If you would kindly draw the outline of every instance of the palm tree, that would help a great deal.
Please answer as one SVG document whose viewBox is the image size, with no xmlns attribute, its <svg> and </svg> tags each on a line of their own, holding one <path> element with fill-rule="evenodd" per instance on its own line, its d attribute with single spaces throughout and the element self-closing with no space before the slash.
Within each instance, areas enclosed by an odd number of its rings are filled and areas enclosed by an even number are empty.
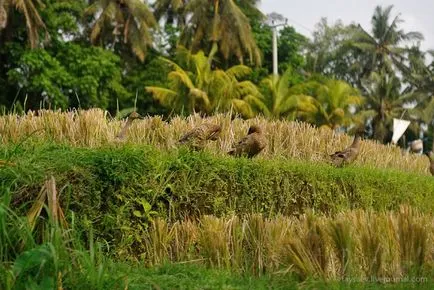
<svg viewBox="0 0 434 290">
<path fill-rule="evenodd" d="M 212 105 L 214 112 L 225 112 L 233 108 L 238 113 L 247 118 L 254 117 L 258 111 L 262 111 L 265 107 L 263 97 L 254 83 L 246 80 L 239 81 L 251 74 L 251 70 L 249 67 L 242 65 L 235 65 L 224 71 L 219 69 L 215 70 L 214 69 L 215 81 L 212 86 L 213 95 L 215 96 L 212 100 Z"/>
<path fill-rule="evenodd" d="M 350 45 L 354 32 L 354 27 L 344 25 L 340 20 L 330 25 L 326 18 L 322 18 L 313 33 L 313 39 L 306 44 L 306 52 L 305 57 L 306 61 L 306 65 L 304 69 L 313 74 L 322 74 L 332 78 L 340 79 L 345 81 L 356 87 L 360 87 L 360 76 L 363 71 L 362 63 L 365 58 L 360 51 L 356 50 Z"/>
<path fill-rule="evenodd" d="M 421 133 L 425 134 L 433 131 L 434 119 L 434 74 L 433 65 L 426 65 L 426 55 L 430 53 L 433 57 L 433 51 L 423 52 L 418 45 L 409 48 L 408 53 L 408 62 L 403 68 L 403 79 L 406 83 L 406 92 L 413 92 L 414 100 L 417 104 L 408 110 L 409 118 L 413 121 L 410 125 L 409 129 L 417 136 Z"/>
<path fill-rule="evenodd" d="M 176 21 L 178 27 L 182 29 L 185 25 L 186 21 L 185 14 L 185 7 L 188 1 L 189 0 L 156 0 L 153 5 L 155 18 L 159 20 L 165 16 L 167 23 L 172 24 Z"/>
<path fill-rule="evenodd" d="M 354 35 L 351 41 L 351 45 L 365 55 L 364 68 L 362 76 L 368 77 L 371 72 L 385 69 L 388 73 L 392 72 L 393 66 L 400 68 L 406 58 L 407 49 L 400 45 L 410 41 L 418 41 L 423 40 L 423 35 L 418 32 L 404 32 L 398 25 L 404 21 L 397 15 L 392 20 L 391 12 L 394 6 L 392 5 L 384 9 L 380 6 L 376 7 L 371 21 L 372 27 L 372 35 L 358 25 L 355 29 Z"/>
<path fill-rule="evenodd" d="M 8 6 L 5 5 L 9 5 L 8 4 L 6 0 L 0 0 L 0 30 L 5 28 L 7 23 L 7 19 L 8 15 L 7 14 Z"/>
<path fill-rule="evenodd" d="M 260 52 L 255 42 L 248 19 L 233 0 L 190 0 L 185 9 L 187 13 L 191 16 L 181 36 L 181 43 L 192 48 L 195 52 L 208 46 L 209 55 L 213 56 L 218 51 L 226 61 L 233 56 L 237 57 L 240 63 L 243 63 L 243 58 L 247 55 L 251 62 L 259 65 L 261 62 Z M 254 5 L 254 1 L 248 0 L 244 0 L 243 7 L 249 7 Z"/>
<path fill-rule="evenodd" d="M 366 91 L 366 108 L 372 114 L 372 126 L 374 139 L 378 140 L 384 143 L 386 139 L 391 133 L 390 129 L 392 125 L 393 118 L 400 118 L 405 110 L 404 105 L 411 102 L 415 99 L 415 93 L 401 93 L 401 81 L 396 75 L 389 73 L 384 70 L 379 73 L 373 72 L 369 78 L 363 81 L 364 90 Z"/>
<path fill-rule="evenodd" d="M 411 89 L 420 92 L 424 92 L 430 96 L 434 93 L 434 72 L 433 61 L 430 65 L 426 65 L 426 54 L 430 54 L 434 58 L 434 51 L 428 51 L 428 53 L 421 51 L 419 46 L 414 46 L 409 49 L 408 58 L 408 65 L 404 66 L 403 75 L 405 81 L 408 82 Z"/>
<path fill-rule="evenodd" d="M 208 112 L 211 106 L 210 98 L 208 94 L 209 81 L 212 77 L 210 68 L 206 64 L 207 60 L 202 51 L 196 54 L 197 55 L 192 56 L 192 62 L 189 66 L 196 68 L 196 76 L 193 69 L 193 72 L 183 68 L 176 63 L 168 59 L 160 58 L 169 65 L 173 69 L 168 75 L 168 88 L 148 86 L 147 85 L 146 90 L 154 95 L 154 98 L 158 100 L 162 105 L 173 109 L 179 113 L 183 111 L 190 113 L 195 111 Z"/>
<path fill-rule="evenodd" d="M 264 114 L 269 117 L 278 118 L 282 118 L 284 117 L 293 120 L 296 116 L 296 112 L 298 107 L 299 101 L 299 96 L 297 96 L 295 92 L 291 90 L 290 85 L 290 79 L 292 75 L 292 69 L 287 69 L 282 76 L 278 76 L 272 75 L 262 80 L 261 84 L 264 90 L 263 95 L 267 96 L 265 101 L 267 105 L 264 111 Z"/>
<path fill-rule="evenodd" d="M 425 135 L 431 135 L 434 131 L 434 96 L 425 94 L 426 93 L 421 93 L 422 97 L 421 97 L 417 106 L 413 108 L 408 110 L 410 119 L 410 120 L 414 121 L 410 125 L 414 132 L 418 137 L 421 132 Z M 434 148 L 434 138 L 433 140 L 432 148 Z"/>
<path fill-rule="evenodd" d="M 45 31 L 46 38 L 49 36 L 46 32 L 46 27 L 37 9 L 37 6 L 43 7 L 43 3 L 39 0 L 0 0 L 0 34 L 3 34 L 2 30 L 8 31 L 8 24 L 14 23 L 10 20 L 14 17 L 14 9 L 24 15 L 30 47 L 35 49 L 38 45 L 40 32 L 41 30 Z"/>
<path fill-rule="evenodd" d="M 207 114 L 214 112 L 229 111 L 232 107 L 238 112 L 247 117 L 252 117 L 254 114 L 254 106 L 261 103 L 261 97 L 255 85 L 248 81 L 240 81 L 238 80 L 250 74 L 251 69 L 243 65 L 234 66 L 225 71 L 217 69 L 213 70 L 208 57 L 201 51 L 195 54 L 193 54 L 184 48 L 178 48 L 178 64 L 170 60 L 162 58 L 173 70 L 168 75 L 168 88 L 148 86 L 146 90 L 154 95 L 154 98 L 158 100 L 165 106 L 175 109 L 178 113 L 184 111 L 190 113 L 197 111 Z"/>
<path fill-rule="evenodd" d="M 156 27 L 157 23 L 152 13 L 146 3 L 140 0 L 97 0 L 86 9 L 85 14 L 95 16 L 96 20 L 93 24 L 91 32 L 91 41 L 94 43 L 100 40 L 104 45 L 104 38 L 113 37 L 115 42 L 122 38 L 124 44 L 129 44 L 134 54 L 143 62 L 147 51 L 147 47 L 151 45 L 153 41 L 151 33 L 151 29 Z M 113 29 L 111 33 L 107 33 L 109 29 Z"/>
<path fill-rule="evenodd" d="M 333 129 L 337 129 L 341 127 L 345 127 L 347 128 L 353 125 L 359 126 L 363 121 L 363 116 L 356 114 L 356 109 L 363 103 L 363 99 L 357 89 L 354 88 L 344 81 L 330 79 L 322 83 L 313 81 L 307 84 L 303 84 L 301 85 L 311 92 L 311 95 L 306 95 L 299 100 L 298 110 L 299 110 L 298 116 L 303 120 L 314 124 L 318 126 L 325 126 Z"/>
</svg>

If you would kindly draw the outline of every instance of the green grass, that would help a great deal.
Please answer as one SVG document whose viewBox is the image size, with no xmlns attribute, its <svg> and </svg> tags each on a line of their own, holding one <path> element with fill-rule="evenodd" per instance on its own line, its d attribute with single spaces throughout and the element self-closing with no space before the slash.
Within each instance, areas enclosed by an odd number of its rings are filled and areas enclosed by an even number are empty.
<svg viewBox="0 0 434 290">
<path fill-rule="evenodd" d="M 271 215 L 279 213 L 293 215 L 303 213 L 306 208 L 325 213 L 337 213 L 344 209 L 361 208 L 371 208 L 377 210 L 397 209 L 402 203 L 407 203 L 423 211 L 433 212 L 434 206 L 434 177 L 391 170 L 375 169 L 352 166 L 345 168 L 335 168 L 327 164 L 279 159 L 271 160 L 235 158 L 216 156 L 206 152 L 190 152 L 184 149 L 168 151 L 161 151 L 152 147 L 132 145 L 120 147 L 108 147 L 96 149 L 77 148 L 52 144 L 42 144 L 24 147 L 0 147 L 0 158 L 16 163 L 16 166 L 0 166 L 0 175 L 3 190 L 10 189 L 14 192 L 14 200 L 22 201 L 34 199 L 42 184 L 50 175 L 54 176 L 59 187 L 64 189 L 62 198 L 63 204 L 81 214 L 90 215 L 89 208 L 83 208 L 84 203 L 109 214 L 113 206 L 120 208 L 127 206 L 126 210 L 143 210 L 142 205 L 147 202 L 161 216 L 173 218 L 203 214 L 224 215 L 230 213 L 244 214 L 253 212 Z"/>
<path fill-rule="evenodd" d="M 151 220 L 158 216 L 168 221 L 197 217 L 209 214 L 219 217 L 234 214 L 241 216 L 252 213 L 261 213 L 265 216 L 285 215 L 298 216 L 308 209 L 314 212 L 334 215 L 344 210 L 353 209 L 396 210 L 402 204 L 408 204 L 423 212 L 432 213 L 434 208 L 434 177 L 397 171 L 350 166 L 346 168 L 335 168 L 327 164 L 279 159 L 272 160 L 236 158 L 217 156 L 207 152 L 191 152 L 183 148 L 166 151 L 147 146 L 132 145 L 88 149 L 49 143 L 34 144 L 29 142 L 22 145 L 0 147 L 0 158 L 16 165 L 0 165 L 0 196 L 10 191 L 14 208 L 20 209 L 22 213 L 27 212 L 40 191 L 43 184 L 50 176 L 54 176 L 60 196 L 61 207 L 67 215 L 73 212 L 78 217 L 76 227 L 85 234 L 94 229 L 96 238 L 106 241 L 123 258 L 126 249 L 134 249 L 145 233 Z"/>
<path fill-rule="evenodd" d="M 158 267 L 148 268 L 138 265 L 133 266 L 126 264 L 119 263 L 114 265 L 108 272 L 117 274 L 113 275 L 112 281 L 107 282 L 106 286 L 114 286 L 109 289 L 125 289 L 126 283 L 129 290 L 150 289 L 213 289 L 217 290 L 224 289 L 256 289 L 260 290 L 264 289 L 432 289 L 433 284 L 429 282 L 414 283 L 410 282 L 394 283 L 374 283 L 370 282 L 366 283 L 352 282 L 330 282 L 309 280 L 302 282 L 289 275 L 276 274 L 257 277 L 249 275 L 241 275 L 225 270 L 221 270 L 209 269 L 199 265 L 179 264 L 168 264 Z"/>
<path fill-rule="evenodd" d="M 299 281 L 295 278 L 289 275 L 276 274 L 260 276 L 243 275 L 224 270 L 211 269 L 198 265 L 167 264 L 159 267 L 147 268 L 139 264 L 118 263 L 107 264 L 97 284 L 93 283 L 95 278 L 82 272 L 78 274 L 62 276 L 61 283 L 64 289 L 126 289 L 131 290 L 162 289 L 196 290 L 202 289 L 213 290 L 229 289 L 246 290 L 255 289 L 259 290 L 274 289 L 377 289 L 432 289 L 434 283 L 427 280 L 419 283 L 411 282 L 392 283 L 387 281 L 382 283 L 372 282 L 363 283 L 357 282 L 330 282 L 314 280 Z M 48 273 L 44 278 L 36 281 L 29 276 L 26 283 L 17 285 L 12 289 L 54 289 L 57 279 L 55 273 Z M 78 272 L 79 269 L 72 269 Z"/>
<path fill-rule="evenodd" d="M 277 288 L 286 289 L 295 288 L 298 283 L 294 278 L 287 276 L 284 278 L 276 279 L 270 276 L 255 277 L 237 274 L 226 270 L 218 270 L 208 269 L 202 266 L 194 265 L 167 264 L 160 267 L 149 268 L 133 267 L 122 265 L 115 270 L 125 274 L 128 278 L 128 289 L 264 289 Z"/>
</svg>

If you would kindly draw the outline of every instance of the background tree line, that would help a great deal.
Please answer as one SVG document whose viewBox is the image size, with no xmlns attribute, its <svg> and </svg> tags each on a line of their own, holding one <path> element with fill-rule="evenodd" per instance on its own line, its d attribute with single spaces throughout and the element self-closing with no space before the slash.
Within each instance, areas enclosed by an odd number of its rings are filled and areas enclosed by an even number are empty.
<svg viewBox="0 0 434 290">
<path fill-rule="evenodd" d="M 376 8 L 373 12 L 370 29 L 366 30 L 356 24 L 329 23 L 322 18 L 309 40 L 289 25 L 279 31 L 279 76 L 272 76 L 272 32 L 258 6 L 258 0 L 159 0 L 151 1 L 129 0 L 0 0 L 0 104 L 2 111 L 44 108 L 101 107 L 115 114 L 121 110 L 128 111 L 135 107 L 143 114 L 188 114 L 195 112 L 207 115 L 219 112 L 233 112 L 248 118 L 261 114 L 271 118 L 281 118 L 304 121 L 338 130 L 350 131 L 364 125 L 372 137 L 382 142 L 389 142 L 391 135 L 392 119 L 402 117 L 414 121 L 406 135 L 408 140 L 424 137 L 425 142 L 432 143 L 434 108 L 433 51 L 424 51 L 419 47 L 423 37 L 419 32 L 406 32 L 401 28 L 402 20 L 391 6 Z"/>
</svg>

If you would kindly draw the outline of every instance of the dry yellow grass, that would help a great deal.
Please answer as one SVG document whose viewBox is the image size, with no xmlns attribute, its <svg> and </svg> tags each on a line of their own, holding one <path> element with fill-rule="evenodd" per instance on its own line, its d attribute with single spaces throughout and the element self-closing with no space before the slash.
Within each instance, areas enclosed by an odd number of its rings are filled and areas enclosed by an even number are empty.
<svg viewBox="0 0 434 290">
<path fill-rule="evenodd" d="M 307 123 L 282 121 L 272 121 L 262 118 L 251 119 L 246 121 L 239 119 L 232 120 L 228 115 L 218 115 L 204 119 L 194 114 L 187 118 L 175 117 L 169 122 L 163 121 L 161 117 L 148 117 L 142 120 L 135 121 L 129 130 L 126 142 L 138 144 L 150 144 L 162 149 L 169 149 L 175 147 L 180 136 L 188 130 L 206 121 L 222 124 L 223 130 L 220 141 L 208 143 L 208 149 L 217 154 L 224 154 L 231 148 L 232 144 L 245 135 L 250 124 L 259 124 L 263 129 L 268 140 L 268 147 L 260 154 L 258 158 L 267 158 L 280 157 L 323 162 L 329 162 L 329 155 L 350 145 L 353 137 L 343 134 L 339 134 L 327 129 L 317 129 Z M 68 143 L 74 146 L 85 146 L 96 147 L 111 144 L 117 144 L 115 137 L 125 122 L 113 119 L 105 111 L 98 109 L 65 112 L 44 110 L 36 112 L 30 112 L 25 115 L 6 115 L 0 117 L 0 142 L 5 143 L 17 143 L 28 137 L 51 140 L 57 142 Z M 400 148 L 365 140 L 362 144 L 361 153 L 354 164 L 380 168 L 392 168 L 405 171 L 428 174 L 428 161 L 426 157 L 412 154 L 403 154 Z"/>
<path fill-rule="evenodd" d="M 308 213 L 298 218 L 281 216 L 271 219 L 265 218 L 258 214 L 247 216 L 242 219 L 235 217 L 218 218 L 211 216 L 205 216 L 196 221 L 177 222 L 171 225 L 159 218 L 152 223 L 149 234 L 143 237 L 144 243 L 148 245 L 143 257 L 151 266 L 169 261 L 182 263 L 200 261 L 213 267 L 231 269 L 236 271 L 253 273 L 259 275 L 264 273 L 291 272 L 297 273 L 301 278 L 315 277 L 327 280 L 337 280 L 368 281 L 372 279 L 396 281 L 400 278 L 413 276 L 428 279 L 434 268 L 434 226 L 432 214 L 423 215 L 408 206 L 401 206 L 400 210 L 395 212 L 379 212 L 358 210 L 343 212 L 333 217 L 320 216 Z"/>
</svg>

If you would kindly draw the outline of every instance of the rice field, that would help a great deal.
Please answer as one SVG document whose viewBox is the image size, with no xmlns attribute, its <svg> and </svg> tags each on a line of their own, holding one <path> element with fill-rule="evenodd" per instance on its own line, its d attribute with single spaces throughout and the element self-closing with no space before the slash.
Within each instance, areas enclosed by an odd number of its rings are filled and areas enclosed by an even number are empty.
<svg viewBox="0 0 434 290">
<path fill-rule="evenodd" d="M 291 283 L 301 287 L 317 281 L 329 285 L 384 285 L 418 287 L 430 286 L 434 281 L 434 212 L 395 201 L 409 192 L 407 202 L 414 200 L 425 206 L 431 198 L 432 187 L 415 187 L 415 193 L 402 185 L 420 185 L 419 179 L 431 183 L 428 177 L 389 171 L 384 175 L 369 168 L 384 168 L 428 175 L 428 158 L 402 152 L 400 148 L 365 140 L 354 167 L 341 170 L 315 164 L 329 162 L 329 154 L 346 147 L 352 142 L 352 137 L 299 122 L 272 121 L 261 118 L 247 120 L 233 119 L 227 114 L 205 118 L 195 115 L 186 118 L 175 117 L 168 121 L 157 116 L 135 121 L 122 142 L 114 138 L 127 121 L 114 119 L 104 110 L 92 109 L 66 112 L 42 110 L 21 115 L 12 114 L 0 116 L 0 144 L 4 145 L 4 156 L 18 155 L 10 160 L 16 164 L 0 166 L 0 171 L 8 178 L 10 185 L 2 179 L 0 200 L 0 289 L 17 289 L 31 282 L 40 285 L 46 281 L 58 289 L 72 289 L 71 285 L 83 289 L 139 289 L 145 285 L 157 285 L 139 268 L 146 265 L 148 272 L 169 265 L 176 266 L 174 286 L 179 282 L 178 275 L 182 265 L 202 267 L 215 273 L 230 273 L 238 277 L 284 281 L 283 289 Z M 226 162 L 224 168 L 236 168 L 237 164 L 277 164 L 272 172 L 283 172 L 291 160 L 296 160 L 306 168 L 317 168 L 308 174 L 336 171 L 356 188 L 346 187 L 343 181 L 339 184 L 349 195 L 339 195 L 337 187 L 318 186 L 318 192 L 313 189 L 312 201 L 320 202 L 323 194 L 335 205 L 339 196 L 357 201 L 332 214 L 319 211 L 308 202 L 298 214 L 293 211 L 268 215 L 262 210 L 239 214 L 235 210 L 221 211 L 220 207 L 230 208 L 238 202 L 247 201 L 242 208 L 254 205 L 258 196 L 268 188 L 267 196 L 283 196 L 265 173 L 256 188 L 249 184 L 243 192 L 243 177 L 259 175 L 262 167 L 243 167 L 239 185 L 232 184 L 239 196 L 230 191 L 231 201 L 227 201 L 221 193 L 228 189 L 226 177 L 216 182 L 216 175 L 197 170 L 178 172 L 182 176 L 194 176 L 188 179 L 177 178 L 171 170 L 173 164 L 180 164 L 179 155 L 194 165 L 205 156 L 212 161 Z M 268 147 L 256 158 L 273 160 L 221 159 L 235 142 L 245 135 L 250 124 L 260 124 L 268 140 Z M 208 143 L 204 154 L 178 149 L 177 141 L 183 133 L 205 121 L 223 125 L 221 139 Z M 192 209 L 195 201 L 204 208 L 216 208 L 217 213 L 186 215 L 173 219 L 158 214 L 158 204 L 148 195 L 169 197 L 173 207 L 177 197 Z M 360 205 L 350 191 L 365 190 L 366 177 L 373 177 L 374 187 L 384 191 L 382 195 L 368 189 L 359 197 L 370 206 L 357 209 Z M 129 171 L 118 164 L 132 164 L 147 154 L 155 158 Z M 35 172 L 42 177 L 51 172 L 57 174 L 59 186 L 53 176 L 39 187 Z M 208 177 L 213 187 L 195 188 L 191 186 L 199 175 L 205 185 Z M 285 192 L 297 189 L 302 175 L 296 175 L 294 183 L 282 188 Z M 92 211 L 79 211 L 80 205 L 69 206 L 72 198 L 78 197 L 73 202 L 88 206 Z M 15 198 L 20 194 L 34 198 L 21 204 Z M 150 145 L 145 153 L 136 150 L 138 145 Z M 297 199 L 306 200 L 308 192 L 303 189 Z M 381 209 L 373 210 L 371 199 L 379 203 Z M 85 176 L 96 182 L 86 187 Z M 395 186 L 383 187 L 386 178 Z M 127 260 L 134 264 L 122 266 L 119 261 Z M 395 211 L 385 211 L 393 201 Z M 167 275 L 161 275 L 159 285 L 167 280 Z M 140 177 L 145 167 L 149 171 L 145 178 Z M 323 183 L 332 184 L 336 179 L 326 179 Z M 29 143 L 28 147 L 17 150 L 19 146 Z M 199 280 L 193 276 L 191 285 Z M 290 174 L 280 179 L 290 180 Z M 93 147 L 89 150 L 76 147 Z M 46 261 L 40 264 L 40 256 Z"/>
<path fill-rule="evenodd" d="M 204 216 L 197 221 L 187 220 L 170 224 L 161 219 L 153 220 L 149 235 L 142 237 L 147 249 L 143 259 L 153 266 L 169 261 L 174 262 L 198 261 L 214 268 L 223 268 L 256 275 L 267 273 L 286 272 L 293 272 L 303 280 L 312 277 L 327 281 L 351 279 L 355 282 L 367 281 L 375 277 L 379 281 L 396 279 L 413 275 L 421 277 L 434 270 L 434 220 L 431 214 L 420 214 L 409 206 L 402 206 L 398 212 L 378 212 L 358 210 L 342 212 L 333 218 L 309 213 L 298 218 L 282 216 L 270 219 L 254 214 L 242 219 L 235 216 L 224 218 L 218 218 L 211 216 Z M 425 283 L 429 277 L 425 276 Z"/>
<path fill-rule="evenodd" d="M 232 144 L 245 135 L 250 124 L 259 124 L 263 129 L 268 141 L 268 146 L 258 157 L 267 159 L 276 158 L 283 158 L 309 161 L 314 162 L 329 162 L 329 154 L 351 145 L 352 136 L 337 133 L 331 130 L 322 128 L 318 129 L 307 123 L 283 121 L 271 121 L 264 118 L 259 118 L 244 120 L 236 118 L 232 120 L 229 115 L 218 115 L 207 118 L 202 118 L 196 114 L 186 118 L 176 117 L 166 122 L 160 117 L 147 117 L 143 120 L 136 120 L 129 130 L 125 142 L 131 143 L 152 145 L 163 150 L 170 150 L 176 147 L 176 143 L 180 136 L 188 130 L 204 122 L 214 122 L 222 125 L 223 131 L 219 140 L 208 144 L 206 149 L 218 155 L 223 155 L 231 148 Z M 124 124 L 126 120 L 118 120 L 111 118 L 107 112 L 98 109 L 65 112 L 45 110 L 19 115 L 13 114 L 0 116 L 0 139 L 3 144 L 19 143 L 29 139 L 64 143 L 76 146 L 97 147 L 111 145 L 119 147 L 119 143 L 114 138 Z M 354 164 L 369 167 L 388 168 L 428 175 L 428 159 L 424 156 L 405 153 L 398 147 L 390 145 L 383 145 L 371 140 L 363 140 L 361 152 Z"/>
</svg>

